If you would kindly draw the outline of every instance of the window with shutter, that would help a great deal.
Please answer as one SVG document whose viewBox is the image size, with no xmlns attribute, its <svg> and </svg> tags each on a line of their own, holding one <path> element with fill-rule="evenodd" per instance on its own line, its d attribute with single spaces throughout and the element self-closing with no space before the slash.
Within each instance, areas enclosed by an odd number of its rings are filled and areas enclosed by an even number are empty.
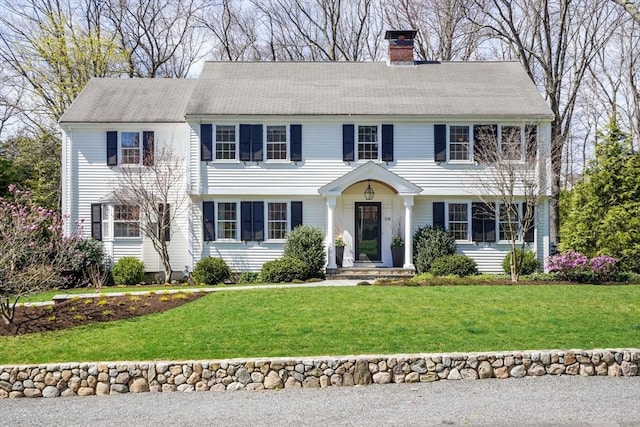
<svg viewBox="0 0 640 427">
<path fill-rule="evenodd" d="M 495 242 L 496 240 L 495 224 L 496 220 L 495 215 L 495 211 L 492 206 L 484 203 L 474 202 L 472 205 L 472 240 L 476 242 Z"/>
<path fill-rule="evenodd" d="M 97 240 L 102 240 L 102 204 L 91 204 L 91 237 Z"/>
<path fill-rule="evenodd" d="M 352 124 L 343 124 L 343 162 L 351 162 L 355 161 L 354 146 L 354 138 L 355 126 Z"/>
<path fill-rule="evenodd" d="M 203 211 L 203 237 L 204 241 L 215 241 L 215 205 L 213 201 L 206 201 L 202 203 Z"/>
</svg>

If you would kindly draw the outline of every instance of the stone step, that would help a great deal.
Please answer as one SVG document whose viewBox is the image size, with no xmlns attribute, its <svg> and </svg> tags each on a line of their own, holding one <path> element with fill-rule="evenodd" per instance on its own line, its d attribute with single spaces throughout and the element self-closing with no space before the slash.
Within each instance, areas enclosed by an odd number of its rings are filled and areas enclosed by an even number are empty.
<svg viewBox="0 0 640 427">
<path fill-rule="evenodd" d="M 415 270 L 411 269 L 393 268 L 373 268 L 351 267 L 330 269 L 326 273 L 326 278 L 334 280 L 359 280 L 396 279 L 407 279 L 415 276 Z"/>
</svg>

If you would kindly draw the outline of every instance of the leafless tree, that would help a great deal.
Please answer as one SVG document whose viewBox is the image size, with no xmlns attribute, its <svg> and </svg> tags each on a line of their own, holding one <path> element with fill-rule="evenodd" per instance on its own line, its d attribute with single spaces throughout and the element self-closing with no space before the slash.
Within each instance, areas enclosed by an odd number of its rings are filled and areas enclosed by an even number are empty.
<svg viewBox="0 0 640 427">
<path fill-rule="evenodd" d="M 623 7 L 626 11 L 636 22 L 640 23 L 640 8 L 631 0 L 611 0 L 619 5 Z"/>
<path fill-rule="evenodd" d="M 516 283 L 519 279 L 523 258 L 519 255 L 525 244 L 525 233 L 531 232 L 536 223 L 535 208 L 541 204 L 546 184 L 547 157 L 543 154 L 547 151 L 544 146 L 538 147 L 537 126 L 534 122 L 520 126 L 502 126 L 499 133 L 495 125 L 474 126 L 474 158 L 476 165 L 470 166 L 469 170 L 480 189 L 480 200 L 484 203 L 475 214 L 482 217 L 499 218 L 500 227 L 496 231 L 498 240 L 507 240 L 510 246 L 511 260 L 510 266 L 511 280 Z"/>
<path fill-rule="evenodd" d="M 380 10 L 380 0 L 362 0 L 355 2 L 339 0 L 250 0 L 261 15 L 264 25 L 269 34 L 268 46 L 274 60 L 346 61 L 358 61 L 378 59 L 381 36 L 383 31 Z"/>
<path fill-rule="evenodd" d="M 192 65 L 201 58 L 202 40 L 197 30 L 197 14 L 203 9 L 200 0 L 178 0 L 171 2 L 160 0 L 106 0 L 108 5 L 108 17 L 121 45 L 122 50 L 127 53 L 127 74 L 131 77 L 186 77 Z"/>
<path fill-rule="evenodd" d="M 552 172 L 550 209 L 551 223 L 550 231 L 552 242 L 559 242 L 559 199 L 563 148 L 571 129 L 575 106 L 575 102 L 591 62 L 606 43 L 617 22 L 611 17 L 618 13 L 613 4 L 605 0 L 597 0 L 586 2 L 576 2 L 569 0 L 550 2 L 543 0 L 525 0 L 518 2 L 507 0 L 475 0 L 477 5 L 484 8 L 484 21 L 474 21 L 490 31 L 492 35 L 509 46 L 514 55 L 523 65 L 530 77 L 543 93 L 554 115 L 551 131 L 552 136 L 551 157 Z"/>
<path fill-rule="evenodd" d="M 419 60 L 467 60 L 479 57 L 479 47 L 486 39 L 483 28 L 478 24 L 482 19 L 481 10 L 473 0 L 398 0 L 396 1 L 387 1 L 385 5 L 385 20 L 388 27 L 398 29 L 414 29 L 419 31 L 416 37 L 416 50 Z"/>
<path fill-rule="evenodd" d="M 114 183 L 115 188 L 114 197 L 118 204 L 135 207 L 139 209 L 141 224 L 141 231 L 146 238 L 150 240 L 163 265 L 165 282 L 169 282 L 172 272 L 168 247 L 172 234 L 175 229 L 177 212 L 184 208 L 186 199 L 183 159 L 175 153 L 170 146 L 164 146 L 160 151 L 145 153 L 144 166 L 135 167 L 127 166 L 117 168 L 118 175 Z M 153 145 L 154 141 L 149 141 L 149 146 Z"/>
</svg>

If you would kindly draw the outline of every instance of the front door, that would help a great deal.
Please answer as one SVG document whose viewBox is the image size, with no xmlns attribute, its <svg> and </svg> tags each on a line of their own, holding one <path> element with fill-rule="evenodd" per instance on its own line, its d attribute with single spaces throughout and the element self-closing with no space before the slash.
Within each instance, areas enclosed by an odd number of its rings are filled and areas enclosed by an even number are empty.
<svg viewBox="0 0 640 427">
<path fill-rule="evenodd" d="M 355 256 L 354 262 L 381 262 L 381 203 L 377 202 L 355 202 L 355 230 L 356 234 L 355 243 Z"/>
</svg>

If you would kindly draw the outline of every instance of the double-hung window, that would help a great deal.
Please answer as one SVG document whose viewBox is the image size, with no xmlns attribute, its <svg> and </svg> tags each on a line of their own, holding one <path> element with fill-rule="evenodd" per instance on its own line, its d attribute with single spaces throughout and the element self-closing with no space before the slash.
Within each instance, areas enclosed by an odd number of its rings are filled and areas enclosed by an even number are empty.
<svg viewBox="0 0 640 427">
<path fill-rule="evenodd" d="M 266 125 L 266 144 L 267 160 L 286 160 L 288 155 L 287 146 L 288 148 L 287 125 L 282 125 L 274 126 L 272 125 Z"/>
<path fill-rule="evenodd" d="M 268 216 L 267 220 L 268 228 L 268 239 L 285 239 L 287 231 L 287 203 L 268 203 Z"/>
<path fill-rule="evenodd" d="M 468 229 L 469 231 L 469 205 L 466 203 L 448 203 L 448 223 L 449 231 L 452 233 L 456 240 L 468 240 L 469 236 Z"/>
<path fill-rule="evenodd" d="M 357 144 L 358 160 L 377 160 L 379 156 L 378 153 L 379 150 L 378 125 L 359 125 L 357 133 Z"/>
<path fill-rule="evenodd" d="M 500 206 L 499 229 L 499 240 L 509 241 L 513 239 L 519 240 L 520 228 L 520 204 L 517 203 L 513 204 L 507 204 L 501 203 Z"/>
<path fill-rule="evenodd" d="M 139 206 L 133 205 L 114 205 L 114 237 L 140 237 L 140 210 Z"/>
<path fill-rule="evenodd" d="M 237 204 L 234 202 L 221 202 L 217 204 L 218 210 L 218 217 L 217 226 L 219 238 L 224 239 L 229 239 L 233 240 L 237 239 Z"/>
<path fill-rule="evenodd" d="M 459 161 L 461 160 L 466 161 L 470 159 L 470 135 L 469 126 L 449 126 L 449 161 Z"/>
<path fill-rule="evenodd" d="M 140 132 L 121 132 L 121 154 L 122 164 L 140 164 L 141 154 L 141 149 Z"/>
<path fill-rule="evenodd" d="M 524 154 L 523 151 L 522 130 L 521 126 L 501 126 L 501 146 L 502 158 L 506 160 L 522 160 Z"/>
<path fill-rule="evenodd" d="M 216 160 L 235 160 L 236 158 L 237 147 L 236 138 L 236 127 L 233 125 L 216 125 L 215 134 L 215 146 Z"/>
</svg>

